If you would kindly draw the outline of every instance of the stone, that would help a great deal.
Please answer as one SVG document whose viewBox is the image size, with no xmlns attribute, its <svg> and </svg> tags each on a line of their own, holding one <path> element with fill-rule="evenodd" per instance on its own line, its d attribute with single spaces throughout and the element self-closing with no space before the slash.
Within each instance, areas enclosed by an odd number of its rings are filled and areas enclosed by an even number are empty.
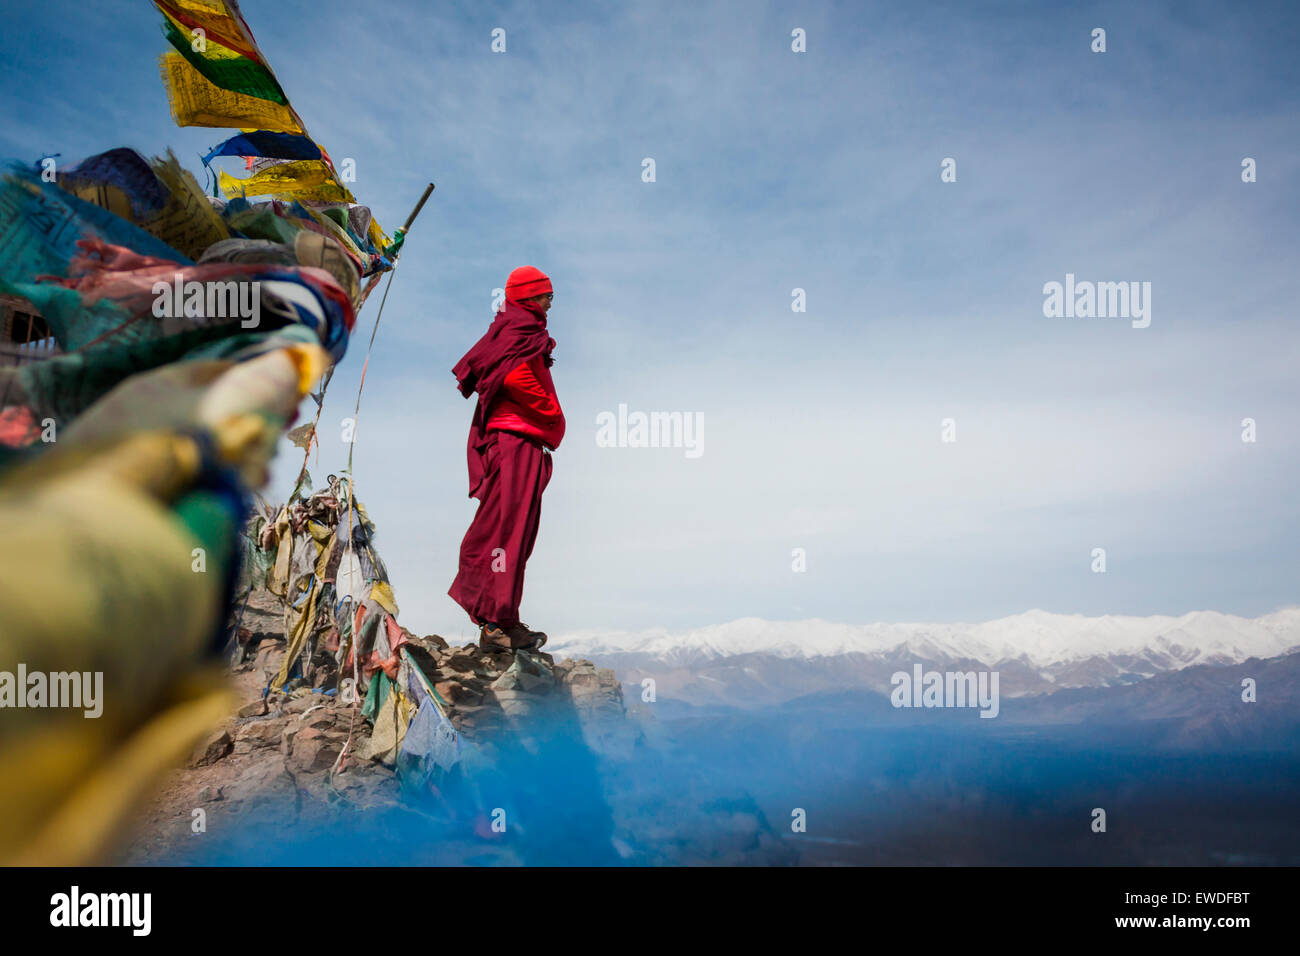
<svg viewBox="0 0 1300 956">
<path fill-rule="evenodd" d="M 565 683 L 573 693 L 598 691 L 601 685 L 600 674 L 590 661 L 582 660 L 573 662 L 565 672 Z"/>
<path fill-rule="evenodd" d="M 459 651 L 454 653 L 440 662 L 440 669 L 448 669 L 454 671 L 467 673 L 473 672 L 479 663 L 477 657 L 468 654 L 463 651 Z"/>
<path fill-rule="evenodd" d="M 541 674 L 543 669 L 539 661 L 531 652 L 525 651 L 516 652 L 515 658 L 515 662 L 518 666 L 518 669 L 529 675 L 536 676 Z"/>
<path fill-rule="evenodd" d="M 261 720 L 254 719 L 236 728 L 235 737 L 235 753 L 247 753 L 258 749 L 274 747 L 280 744 L 286 721 L 282 718 L 266 718 Z"/>
<path fill-rule="evenodd" d="M 482 700 L 483 694 L 482 690 L 477 690 L 461 682 L 450 680 L 436 682 L 434 687 L 438 694 L 446 700 L 455 703 L 472 705 L 477 704 Z"/>
<path fill-rule="evenodd" d="M 228 755 L 233 750 L 233 742 L 228 732 L 224 729 L 219 729 L 207 735 L 196 748 L 190 762 L 190 766 L 196 768 L 210 765 Z"/>
<path fill-rule="evenodd" d="M 291 771 L 309 773 L 326 771 L 334 764 L 346 741 L 346 735 L 328 732 L 312 727 L 307 727 L 297 732 L 293 739 L 290 753 L 285 764 Z"/>
<path fill-rule="evenodd" d="M 287 714 L 301 714 L 317 704 L 321 703 L 321 695 L 313 694 L 307 694 L 291 698 L 283 705 L 283 712 Z"/>
<path fill-rule="evenodd" d="M 251 801 L 266 802 L 272 807 L 281 808 L 287 804 L 292 807 L 296 805 L 296 788 L 292 778 L 285 771 L 284 760 L 277 758 L 252 764 L 244 769 L 234 781 L 222 787 L 223 802 L 238 803 Z"/>
<path fill-rule="evenodd" d="M 517 720 L 527 718 L 538 711 L 538 698 L 525 691 L 510 689 L 501 689 L 494 686 L 491 692 L 494 699 L 506 716 Z"/>
<path fill-rule="evenodd" d="M 258 645 L 255 661 L 256 666 L 265 670 L 269 669 L 274 673 L 279 671 L 279 660 L 287 647 L 287 641 L 281 638 L 273 638 L 269 640 L 265 640 Z"/>
<path fill-rule="evenodd" d="M 544 695 L 550 692 L 555 683 L 554 678 L 549 671 L 519 657 L 516 661 L 517 666 L 513 666 L 490 684 L 492 691 L 499 696 L 500 692 L 521 692 L 539 695 Z"/>
<path fill-rule="evenodd" d="M 494 647 L 481 650 L 480 657 L 485 664 L 490 664 L 501 669 L 508 668 L 513 661 L 514 657 L 514 652 L 505 648 Z"/>
<path fill-rule="evenodd" d="M 238 710 L 237 716 L 241 718 L 260 716 L 266 715 L 268 711 L 266 698 L 258 698 L 258 699 L 245 705 Z"/>
</svg>

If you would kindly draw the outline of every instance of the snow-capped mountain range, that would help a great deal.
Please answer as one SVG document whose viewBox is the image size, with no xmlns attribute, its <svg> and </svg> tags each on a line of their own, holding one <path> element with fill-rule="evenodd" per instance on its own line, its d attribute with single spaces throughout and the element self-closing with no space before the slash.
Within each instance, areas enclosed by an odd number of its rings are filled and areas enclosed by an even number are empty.
<svg viewBox="0 0 1300 956">
<path fill-rule="evenodd" d="M 892 624 L 852 625 L 818 620 L 783 622 L 749 618 L 691 630 L 654 629 L 638 632 L 587 630 L 553 638 L 546 649 L 557 656 L 584 657 L 616 669 L 625 682 L 654 676 L 664 694 L 693 702 L 762 703 L 844 686 L 887 690 L 891 673 L 914 665 L 997 668 L 1002 676 L 1002 693 L 1013 695 L 1045 692 L 1063 688 L 1123 684 L 1198 664 L 1233 664 L 1252 658 L 1272 658 L 1300 649 L 1300 606 L 1250 619 L 1208 610 L 1179 616 L 1117 616 L 1089 617 L 1034 610 L 984 623 Z"/>
</svg>

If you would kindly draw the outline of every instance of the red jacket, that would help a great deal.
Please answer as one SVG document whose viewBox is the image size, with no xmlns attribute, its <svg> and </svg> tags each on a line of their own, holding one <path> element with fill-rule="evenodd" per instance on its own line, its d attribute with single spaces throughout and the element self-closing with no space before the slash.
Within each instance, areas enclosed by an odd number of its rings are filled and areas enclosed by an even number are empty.
<svg viewBox="0 0 1300 956">
<path fill-rule="evenodd" d="M 550 371 L 539 355 L 518 365 L 507 374 L 487 416 L 485 431 L 503 430 L 527 436 L 541 442 L 549 448 L 556 449 L 562 440 L 566 425 L 564 415 L 558 400 Z"/>
</svg>

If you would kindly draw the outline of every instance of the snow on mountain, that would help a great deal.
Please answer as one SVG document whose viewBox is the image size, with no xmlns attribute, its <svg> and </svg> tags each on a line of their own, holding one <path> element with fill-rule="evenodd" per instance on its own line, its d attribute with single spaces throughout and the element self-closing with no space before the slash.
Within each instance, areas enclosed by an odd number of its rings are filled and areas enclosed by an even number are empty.
<svg viewBox="0 0 1300 956">
<path fill-rule="evenodd" d="M 1252 619 L 1211 611 L 1198 611 L 1179 616 L 1116 616 L 1088 617 L 1035 610 L 979 624 L 947 623 L 883 623 L 852 625 L 816 619 L 786 622 L 749 618 L 679 632 L 658 628 L 638 632 L 595 630 L 574 632 L 551 640 L 547 652 L 597 659 L 631 655 L 682 667 L 747 654 L 811 661 L 847 655 L 878 657 L 911 655 L 924 660 L 974 660 L 990 666 L 1015 660 L 1045 672 L 1096 659 L 1124 662 L 1127 669 L 1150 673 L 1205 663 L 1235 663 L 1252 657 L 1271 658 L 1300 647 L 1300 606 Z"/>
</svg>

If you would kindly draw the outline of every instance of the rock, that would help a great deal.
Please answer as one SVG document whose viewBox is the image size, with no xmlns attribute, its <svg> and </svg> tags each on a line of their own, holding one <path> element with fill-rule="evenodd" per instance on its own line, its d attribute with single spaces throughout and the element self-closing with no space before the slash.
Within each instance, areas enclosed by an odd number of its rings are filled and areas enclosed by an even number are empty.
<svg viewBox="0 0 1300 956">
<path fill-rule="evenodd" d="M 439 635 L 433 634 L 424 637 L 418 640 L 429 647 L 436 647 L 440 649 L 445 649 L 449 647 L 448 642 Z"/>
<path fill-rule="evenodd" d="M 311 694 L 307 694 L 290 698 L 283 706 L 283 712 L 286 714 L 301 714 L 317 704 L 321 703 L 320 699 L 321 695 Z"/>
<path fill-rule="evenodd" d="M 493 667 L 498 670 L 505 670 L 513 663 L 514 652 L 504 648 L 490 648 L 481 651 L 480 657 L 483 665 Z"/>
<path fill-rule="evenodd" d="M 235 804 L 264 803 L 277 820 L 283 822 L 286 805 L 291 816 L 296 815 L 297 789 L 291 776 L 286 773 L 284 760 L 278 756 L 246 766 L 234 781 L 222 787 L 223 803 Z"/>
<path fill-rule="evenodd" d="M 463 683 L 451 680 L 438 681 L 434 686 L 438 694 L 446 700 L 458 704 L 462 703 L 472 705 L 477 704 L 483 699 L 483 692 L 470 687 Z"/>
<path fill-rule="evenodd" d="M 282 718 L 265 718 L 258 720 L 253 720 L 236 728 L 234 752 L 239 753 L 248 753 L 254 750 L 274 747 L 280 744 L 286 721 Z"/>
<path fill-rule="evenodd" d="M 202 803 L 216 802 L 222 800 L 222 787 L 202 786 L 197 793 L 197 800 Z"/>
<path fill-rule="evenodd" d="M 506 716 L 514 720 L 520 720 L 525 719 L 537 713 L 540 708 L 540 698 L 525 691 L 513 689 L 500 689 L 493 687 L 490 694 Z"/>
<path fill-rule="evenodd" d="M 518 664 L 518 669 L 530 675 L 536 676 L 540 674 L 545 670 L 550 676 L 553 676 L 553 670 L 549 668 L 544 668 L 538 658 L 531 651 L 520 651 L 515 654 L 513 663 Z"/>
<path fill-rule="evenodd" d="M 266 698 L 260 698 L 252 702 L 246 704 L 237 711 L 237 716 L 243 718 L 266 715 L 268 711 Z"/>
<path fill-rule="evenodd" d="M 453 671 L 466 673 L 473 672 L 478 665 L 479 661 L 477 655 L 469 655 L 462 650 L 452 654 L 440 662 L 440 669 L 448 669 Z"/>
<path fill-rule="evenodd" d="M 340 714 L 328 705 L 322 706 L 318 699 L 316 707 L 306 712 L 287 717 L 281 731 L 280 750 L 285 756 L 289 756 L 292 750 L 292 743 L 296 734 L 304 729 L 311 728 L 321 731 L 346 730 L 347 724 L 345 716 L 340 727 Z"/>
<path fill-rule="evenodd" d="M 586 742 L 594 750 L 608 757 L 630 760 L 644 740 L 644 734 L 637 722 L 628 719 L 620 683 L 612 669 L 597 669 L 592 662 L 585 660 L 565 661 L 555 669 L 556 678 L 561 688 L 560 693 L 567 697 L 579 719 Z"/>
<path fill-rule="evenodd" d="M 356 764 L 334 778 L 334 786 L 336 790 L 345 794 L 349 802 L 363 809 L 371 806 L 390 807 L 400 799 L 400 786 L 394 773 L 382 764 L 364 764 L 364 769 L 358 769 Z"/>
<path fill-rule="evenodd" d="M 293 738 L 290 753 L 285 763 L 287 768 L 295 772 L 313 773 L 328 770 L 334 763 L 346 741 L 346 734 L 331 733 L 314 727 L 305 727 L 296 733 Z"/>
<path fill-rule="evenodd" d="M 600 675 L 592 662 L 585 660 L 569 661 L 569 666 L 564 669 L 565 683 L 573 693 L 584 693 L 596 691 L 600 688 Z"/>
<path fill-rule="evenodd" d="M 346 730 L 347 723 L 346 719 L 341 721 L 339 713 L 329 708 L 323 707 L 310 713 L 305 714 L 298 719 L 300 727 L 309 727 L 321 730 L 340 728 Z"/>
<path fill-rule="evenodd" d="M 272 637 L 271 639 L 262 641 L 258 646 L 255 661 L 256 666 L 265 670 L 270 670 L 273 674 L 279 670 L 279 660 L 287 647 L 287 641 L 279 637 Z"/>
<path fill-rule="evenodd" d="M 579 660 L 569 663 L 569 667 L 557 668 L 557 676 L 577 707 L 615 711 L 621 715 L 625 713 L 621 685 L 612 669 L 597 669 L 591 661 Z"/>
<path fill-rule="evenodd" d="M 197 746 L 191 759 L 190 766 L 196 768 L 210 765 L 221 759 L 231 752 L 233 748 L 233 743 L 229 734 L 224 728 L 212 732 Z"/>
<path fill-rule="evenodd" d="M 505 691 L 518 691 L 538 695 L 544 695 L 550 692 L 556 682 L 549 671 L 519 657 L 515 660 L 517 666 L 513 666 L 491 683 L 491 688 L 494 693 Z"/>
<path fill-rule="evenodd" d="M 432 679 L 440 666 L 440 662 L 443 658 L 443 651 L 435 645 L 426 645 L 421 642 L 414 641 L 405 646 L 408 655 L 426 677 Z"/>
</svg>

